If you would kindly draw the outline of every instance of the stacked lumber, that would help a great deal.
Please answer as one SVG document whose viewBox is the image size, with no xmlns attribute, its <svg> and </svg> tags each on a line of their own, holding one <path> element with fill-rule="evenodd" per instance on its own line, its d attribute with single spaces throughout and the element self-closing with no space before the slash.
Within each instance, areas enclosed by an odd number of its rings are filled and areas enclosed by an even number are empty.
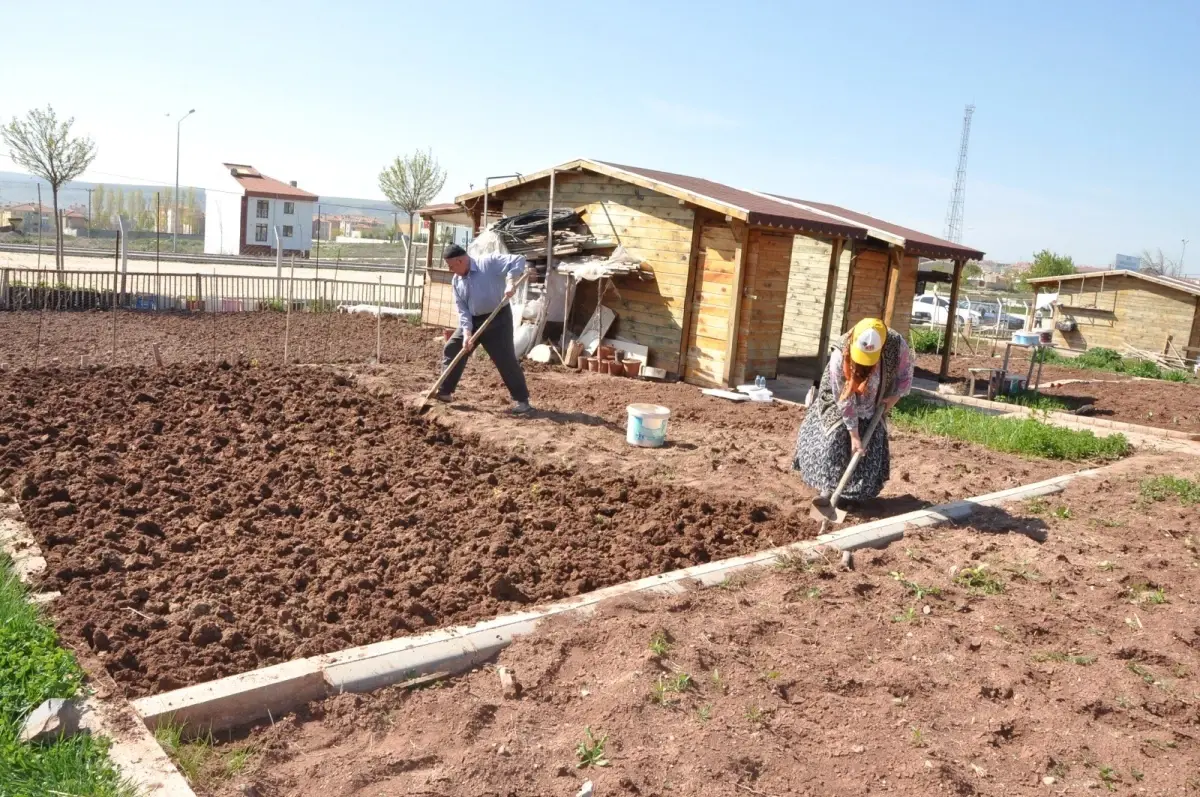
<svg viewBox="0 0 1200 797">
<path fill-rule="evenodd" d="M 544 207 L 502 219 L 493 227 L 510 253 L 525 255 L 529 261 L 542 261 L 546 259 L 548 212 Z M 554 257 L 563 257 L 577 255 L 594 248 L 599 244 L 578 212 L 564 209 L 555 211 L 553 223 Z"/>
</svg>

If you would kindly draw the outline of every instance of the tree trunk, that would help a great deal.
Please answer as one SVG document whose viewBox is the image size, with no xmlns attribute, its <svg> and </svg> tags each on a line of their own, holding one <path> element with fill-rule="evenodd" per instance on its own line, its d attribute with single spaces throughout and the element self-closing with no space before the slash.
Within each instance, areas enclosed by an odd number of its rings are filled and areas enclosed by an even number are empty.
<svg viewBox="0 0 1200 797">
<path fill-rule="evenodd" d="M 415 261 L 414 253 L 415 243 L 415 218 L 412 211 L 409 211 L 410 221 L 410 234 L 409 245 L 407 251 L 406 281 L 405 300 L 406 310 L 411 304 L 411 291 L 413 284 L 413 276 L 412 272 Z"/>
<path fill-rule="evenodd" d="M 64 270 L 63 243 L 63 239 L 62 220 L 59 215 L 58 204 L 58 190 L 57 186 L 52 185 L 52 201 L 54 214 L 56 237 L 56 254 L 55 259 L 56 271 L 60 272 Z"/>
</svg>

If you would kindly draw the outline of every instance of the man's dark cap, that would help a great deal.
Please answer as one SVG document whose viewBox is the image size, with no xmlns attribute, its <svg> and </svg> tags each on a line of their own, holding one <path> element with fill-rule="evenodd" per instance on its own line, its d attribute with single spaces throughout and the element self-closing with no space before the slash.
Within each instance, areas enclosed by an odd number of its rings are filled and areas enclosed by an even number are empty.
<svg viewBox="0 0 1200 797">
<path fill-rule="evenodd" d="M 444 250 L 443 257 L 446 261 L 447 260 L 468 254 L 460 245 L 451 245 Z"/>
</svg>

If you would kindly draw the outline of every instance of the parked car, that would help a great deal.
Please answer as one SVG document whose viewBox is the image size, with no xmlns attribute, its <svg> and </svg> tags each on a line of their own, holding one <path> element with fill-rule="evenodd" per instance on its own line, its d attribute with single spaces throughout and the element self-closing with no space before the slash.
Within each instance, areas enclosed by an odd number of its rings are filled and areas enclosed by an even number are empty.
<svg viewBox="0 0 1200 797">
<path fill-rule="evenodd" d="M 949 303 L 948 298 L 932 294 L 926 294 L 914 298 L 911 317 L 912 321 L 943 325 L 947 323 Z M 965 323 L 969 318 L 973 325 L 979 325 L 982 321 L 982 315 L 979 311 L 967 308 L 961 301 L 956 309 L 956 316 L 960 324 Z"/>
<path fill-rule="evenodd" d="M 982 323 L 986 327 L 995 327 L 997 320 L 997 305 L 982 303 L 976 306 L 980 314 Z M 1024 316 L 1007 313 L 1001 314 L 1001 326 L 1009 330 L 1018 330 L 1023 328 L 1026 320 Z"/>
</svg>

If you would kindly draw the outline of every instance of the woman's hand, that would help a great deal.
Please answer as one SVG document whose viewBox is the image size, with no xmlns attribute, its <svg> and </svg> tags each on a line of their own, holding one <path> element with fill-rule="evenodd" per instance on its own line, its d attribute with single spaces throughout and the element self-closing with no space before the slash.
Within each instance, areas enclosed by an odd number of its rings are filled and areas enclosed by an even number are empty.
<svg viewBox="0 0 1200 797">
<path fill-rule="evenodd" d="M 864 453 L 864 450 L 861 438 L 857 430 L 855 430 L 850 432 L 850 447 L 851 455 Z"/>
</svg>

